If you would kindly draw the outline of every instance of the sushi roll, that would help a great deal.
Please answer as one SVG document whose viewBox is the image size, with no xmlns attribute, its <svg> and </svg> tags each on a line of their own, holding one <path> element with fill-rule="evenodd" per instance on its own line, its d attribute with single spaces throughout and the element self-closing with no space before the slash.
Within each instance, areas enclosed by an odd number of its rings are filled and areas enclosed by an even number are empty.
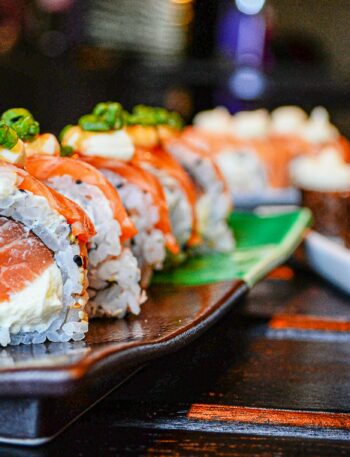
<svg viewBox="0 0 350 457">
<path fill-rule="evenodd" d="M 323 148 L 323 151 L 313 155 L 301 156 L 295 159 L 291 165 L 291 178 L 295 186 L 300 190 L 302 199 L 302 205 L 310 209 L 313 215 L 313 228 L 324 235 L 334 237 L 341 237 L 347 245 L 349 239 L 347 206 L 350 199 L 350 165 L 343 160 L 339 155 L 339 151 L 330 146 Z"/>
<path fill-rule="evenodd" d="M 96 168 L 89 164 L 73 158 L 42 155 L 34 155 L 26 159 L 26 168 L 29 173 L 72 200 L 84 209 L 94 223 L 96 234 L 90 241 L 88 246 L 89 268 L 88 272 L 89 284 L 89 295 L 88 312 L 90 317 L 115 317 L 122 318 L 128 312 L 139 314 L 141 305 L 145 300 L 145 295 L 140 286 L 140 271 L 137 261 L 130 248 L 130 239 L 137 234 L 136 229 L 126 213 L 119 196 L 112 184 Z"/>
<path fill-rule="evenodd" d="M 84 160 L 94 164 L 105 173 L 117 188 L 131 217 L 139 229 L 139 239 L 135 238 L 135 252 L 145 248 L 157 256 L 151 260 L 145 251 L 141 263 L 153 268 L 160 268 L 165 264 L 183 261 L 185 249 L 196 244 L 199 240 L 194 209 L 197 194 L 189 177 L 179 164 L 168 154 L 161 150 L 154 154 L 153 147 L 158 144 L 158 135 L 154 126 L 145 129 L 141 126 L 128 126 L 127 115 L 118 103 L 109 102 L 97 104 L 92 113 L 81 117 L 77 126 L 69 126 L 62 132 L 61 139 L 62 147 L 65 153 L 76 153 Z M 141 247 L 141 241 L 147 233 L 149 244 Z M 150 221 L 146 220 L 153 214 Z"/>
<path fill-rule="evenodd" d="M 91 221 L 78 205 L 52 190 L 20 168 L 1 160 L 0 167 L 0 345 L 41 343 L 47 340 L 54 342 L 63 342 L 83 339 L 88 329 L 88 317 L 86 311 L 87 297 L 87 254 L 86 245 L 95 232 Z"/>
</svg>

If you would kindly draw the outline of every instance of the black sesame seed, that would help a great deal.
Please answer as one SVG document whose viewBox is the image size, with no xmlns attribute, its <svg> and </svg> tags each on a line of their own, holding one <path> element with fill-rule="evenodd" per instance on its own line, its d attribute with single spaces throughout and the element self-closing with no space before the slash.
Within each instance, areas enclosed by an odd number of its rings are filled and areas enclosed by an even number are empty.
<svg viewBox="0 0 350 457">
<path fill-rule="evenodd" d="M 73 258 L 73 260 L 79 268 L 80 267 L 84 264 L 83 263 L 81 257 L 79 255 L 75 255 Z"/>
<path fill-rule="evenodd" d="M 27 192 L 23 189 L 19 189 L 20 192 L 25 193 Z"/>
<path fill-rule="evenodd" d="M 78 184 L 78 185 L 82 183 L 82 182 L 79 178 L 77 181 L 76 179 L 76 184 Z"/>
<path fill-rule="evenodd" d="M 122 183 L 120 183 L 116 185 L 116 188 L 120 189 L 121 188 L 125 185 Z"/>
</svg>

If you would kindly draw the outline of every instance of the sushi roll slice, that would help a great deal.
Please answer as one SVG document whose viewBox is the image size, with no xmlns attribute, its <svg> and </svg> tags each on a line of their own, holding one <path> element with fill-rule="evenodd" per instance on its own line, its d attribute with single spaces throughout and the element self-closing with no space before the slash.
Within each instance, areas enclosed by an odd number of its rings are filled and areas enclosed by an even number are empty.
<svg viewBox="0 0 350 457">
<path fill-rule="evenodd" d="M 265 110 L 259 110 L 248 112 L 240 112 L 233 116 L 223 108 L 216 109 L 200 113 L 195 117 L 193 126 L 185 129 L 183 136 L 185 142 L 211 155 L 225 178 L 231 192 L 234 196 L 249 195 L 259 196 L 262 192 L 289 187 L 288 165 L 290 158 L 289 149 L 275 145 L 270 136 L 270 120 L 269 113 Z"/>
<path fill-rule="evenodd" d="M 130 248 L 130 240 L 137 232 L 133 224 L 127 215 L 119 196 L 112 184 L 96 168 L 89 164 L 73 158 L 36 155 L 26 159 L 26 168 L 29 173 L 72 200 L 85 210 L 93 222 L 97 233 L 90 241 L 88 246 L 89 266 L 88 274 L 89 282 L 89 295 L 88 312 L 90 317 L 114 317 L 123 318 L 127 312 L 139 314 L 141 305 L 145 300 L 145 295 L 140 286 L 140 271 L 137 261 Z"/>
<path fill-rule="evenodd" d="M 182 122 L 176 113 L 169 112 L 164 109 L 141 106 L 136 106 L 128 118 L 129 124 L 133 124 L 128 129 L 137 145 L 146 148 L 141 160 L 154 161 L 156 165 L 153 172 L 157 172 L 157 161 L 164 157 L 171 167 L 181 165 L 189 175 L 195 185 L 196 198 L 193 202 L 199 235 L 202 240 L 200 251 L 228 252 L 232 250 L 235 244 L 232 231 L 227 224 L 227 218 L 233 208 L 232 199 L 222 172 L 210 154 L 205 153 L 202 148 L 188 142 L 181 136 Z M 154 139 L 150 141 L 151 134 Z"/>
<path fill-rule="evenodd" d="M 97 104 L 92 113 L 81 117 L 77 126 L 67 126 L 61 134 L 62 147 L 65 153 L 75 153 L 103 170 L 118 189 L 129 212 L 137 227 L 141 226 L 140 233 L 140 242 L 144 233 L 153 233 L 159 241 L 160 229 L 164 241 L 156 245 L 156 239 L 148 238 L 150 251 L 157 253 L 157 259 L 145 260 L 150 266 L 161 267 L 164 262 L 165 246 L 167 255 L 165 264 L 181 262 L 184 257 L 184 250 L 197 244 L 199 240 L 194 209 L 196 198 L 196 193 L 190 178 L 180 165 L 168 154 L 161 150 L 154 154 L 153 147 L 158 144 L 158 135 L 154 126 L 144 130 L 142 126 L 126 127 L 126 115 L 120 104 L 110 102 Z M 150 204 L 158 206 L 158 220 L 152 216 L 151 225 L 147 220 L 146 211 L 148 215 L 155 214 L 154 208 L 149 212 Z M 149 257 L 144 251 L 143 258 Z M 176 242 L 181 248 L 181 253 L 176 245 Z M 123 185 L 128 182 L 132 187 Z"/>
<path fill-rule="evenodd" d="M 340 157 L 346 160 L 350 160 L 350 147 L 348 142 L 329 121 L 329 116 L 326 110 L 320 107 L 314 109 L 309 117 L 301 108 L 294 106 L 286 106 L 275 109 L 270 115 L 267 110 L 245 111 L 239 112 L 232 116 L 225 108 L 221 107 L 199 113 L 195 116 L 192 127 L 186 128 L 176 144 L 189 154 L 193 154 L 194 150 L 211 156 L 224 176 L 231 192 L 236 197 L 258 197 L 262 193 L 266 193 L 272 196 L 276 192 L 290 189 L 292 185 L 289 173 L 289 167 L 295 158 L 301 155 L 315 155 L 325 147 L 331 146 L 339 151 Z"/>
<path fill-rule="evenodd" d="M 300 131 L 301 138 L 309 144 L 309 148 L 313 149 L 316 154 L 325 149 L 331 147 L 332 149 L 337 151 L 340 160 L 345 160 L 346 162 L 350 162 L 350 146 L 349 142 L 331 122 L 329 113 L 324 107 L 318 106 L 312 110 L 308 119 Z"/>
<path fill-rule="evenodd" d="M 195 188 L 189 176 L 177 161 L 169 154 L 155 145 L 151 148 L 142 146 L 136 144 L 135 154 L 132 162 L 138 166 L 153 174 L 160 182 L 164 190 L 170 215 L 172 231 L 178 244 L 184 252 L 188 248 L 194 248 L 198 246 L 201 241 L 196 213 L 196 205 L 197 197 Z M 145 128 L 145 137 L 148 137 L 147 128 Z"/>
<path fill-rule="evenodd" d="M 195 116 L 192 128 L 187 129 L 184 133 L 186 140 L 195 144 L 202 149 L 206 148 L 209 154 L 213 156 L 215 161 L 224 175 L 233 195 L 248 194 L 254 194 L 264 191 L 268 186 L 269 179 L 264 157 L 269 150 L 262 150 L 263 139 L 265 135 L 266 119 L 265 111 L 259 111 L 252 114 L 243 112 L 236 116 L 235 122 L 228 111 L 220 107 L 213 110 L 201 112 Z M 225 122 L 220 122 L 225 115 Z M 217 128 L 221 124 L 220 130 Z"/>
<path fill-rule="evenodd" d="M 63 342 L 83 339 L 88 329 L 88 319 L 86 311 L 87 297 L 87 255 L 86 244 L 95 232 L 91 221 L 78 205 L 52 190 L 30 175 L 26 171 L 4 161 L 0 161 L 0 345 L 41 343 L 47 340 L 54 342 Z"/>
<path fill-rule="evenodd" d="M 170 125 L 176 127 L 182 125 L 182 119 L 175 113 L 168 113 L 164 108 L 149 108 L 139 104 L 133 110 L 125 116 L 127 126 L 126 129 L 135 146 L 135 151 L 133 162 L 153 174 L 160 180 L 165 192 L 171 218 L 172 230 L 183 252 L 196 252 L 203 247 L 203 242 L 200 223 L 197 217 L 197 190 L 194 183 L 189 175 L 179 162 L 168 152 L 164 149 L 161 143 L 158 129 L 159 125 Z"/>
<path fill-rule="evenodd" d="M 168 208 L 165 195 L 161 184 L 152 174 L 133 164 L 114 159 L 108 159 L 100 157 L 87 157 L 81 156 L 81 159 L 93 165 L 101 171 L 113 185 L 118 192 L 128 213 L 138 232 L 131 240 L 131 250 L 136 257 L 141 271 L 141 285 L 146 288 L 150 283 L 153 270 L 162 270 L 168 252 L 176 256 L 179 252 L 179 248 L 172 232 Z"/>
<path fill-rule="evenodd" d="M 301 155 L 313 152 L 313 147 L 320 145 L 325 146 L 339 137 L 339 131 L 330 123 L 328 112 L 322 107 L 317 107 L 311 112 L 310 116 L 301 108 L 297 106 L 281 106 L 271 112 L 271 135 L 280 139 L 294 147 L 294 155 Z"/>
</svg>

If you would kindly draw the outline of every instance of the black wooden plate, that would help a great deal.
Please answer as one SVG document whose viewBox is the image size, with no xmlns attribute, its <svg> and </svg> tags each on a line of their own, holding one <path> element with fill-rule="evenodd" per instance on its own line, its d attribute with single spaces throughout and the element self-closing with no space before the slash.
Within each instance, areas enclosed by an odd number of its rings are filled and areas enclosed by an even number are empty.
<svg viewBox="0 0 350 457">
<path fill-rule="evenodd" d="M 222 316 L 249 289 L 243 281 L 235 280 L 227 282 L 192 287 L 154 286 L 149 292 L 150 297 L 143 309 L 141 316 L 118 321 L 101 320 L 92 322 L 86 342 L 73 343 L 54 343 L 39 345 L 9 347 L 0 351 L 0 441 L 10 443 L 33 445 L 44 443 L 52 438 L 87 409 L 119 385 L 148 360 L 178 349 L 199 335 Z"/>
</svg>

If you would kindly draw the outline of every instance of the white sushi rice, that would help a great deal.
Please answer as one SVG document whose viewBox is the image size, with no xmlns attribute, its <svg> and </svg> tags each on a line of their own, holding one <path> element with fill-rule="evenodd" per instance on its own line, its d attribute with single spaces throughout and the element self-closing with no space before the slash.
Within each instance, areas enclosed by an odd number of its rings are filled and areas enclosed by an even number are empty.
<svg viewBox="0 0 350 457">
<path fill-rule="evenodd" d="M 127 246 L 122 246 L 120 242 L 121 228 L 119 224 L 115 219 L 110 205 L 107 199 L 99 188 L 81 181 L 76 181 L 69 175 L 50 178 L 46 183 L 81 206 L 88 214 L 95 226 L 96 234 L 89 242 L 89 291 L 90 300 L 88 304 L 88 312 L 91 317 L 114 317 L 123 318 L 128 311 L 139 315 L 141 304 L 146 300 L 139 284 L 141 274 L 135 257 Z"/>
<path fill-rule="evenodd" d="M 266 167 L 254 151 L 248 148 L 240 148 L 236 149 L 230 148 L 225 148 L 217 154 L 216 161 L 228 184 L 231 192 L 233 195 L 242 194 L 256 194 L 264 191 L 269 187 Z"/>
<path fill-rule="evenodd" d="M 101 169 L 103 173 L 117 190 L 129 215 L 138 231 L 138 234 L 133 238 L 131 248 L 138 261 L 141 271 L 146 265 L 158 270 L 162 268 L 166 255 L 165 241 L 163 232 L 155 227 L 159 220 L 159 214 L 158 207 L 153 204 L 152 196 L 135 185 L 131 183 L 111 170 Z"/>
<path fill-rule="evenodd" d="M 0 167 L 0 215 L 21 223 L 41 239 L 44 244 L 54 253 L 54 259 L 62 275 L 63 287 L 63 306 L 60 312 L 52 317 L 45 328 L 37 331 L 26 332 L 20 331 L 13 333 L 11 328 L 0 327 L 0 345 L 5 346 L 9 344 L 15 345 L 20 344 L 42 343 L 47 340 L 54 342 L 65 342 L 71 340 L 82 340 L 88 329 L 88 324 L 84 308 L 86 300 L 83 295 L 84 272 L 83 268 L 78 266 L 73 260 L 75 256 L 80 256 L 80 249 L 78 243 L 71 237 L 71 229 L 64 217 L 52 209 L 45 198 L 25 191 L 21 191 L 16 187 L 17 177 L 16 173 L 9 169 Z"/>
<path fill-rule="evenodd" d="M 160 181 L 164 191 L 169 212 L 172 231 L 180 247 L 181 246 L 185 246 L 191 235 L 193 223 L 193 218 L 191 206 L 184 191 L 182 189 L 177 180 L 167 174 L 167 173 L 160 169 L 145 165 L 144 168 L 156 176 Z"/>
<path fill-rule="evenodd" d="M 200 187 L 203 193 L 196 203 L 196 213 L 199 223 L 199 229 L 204 243 L 200 249 L 221 252 L 229 252 L 234 248 L 235 243 L 232 231 L 228 226 L 226 220 L 232 207 L 231 196 L 225 190 L 223 182 L 218 178 L 212 163 L 208 158 L 200 157 L 188 148 L 178 142 L 169 146 L 169 152 L 177 159 L 193 178 L 195 183 Z"/>
</svg>

